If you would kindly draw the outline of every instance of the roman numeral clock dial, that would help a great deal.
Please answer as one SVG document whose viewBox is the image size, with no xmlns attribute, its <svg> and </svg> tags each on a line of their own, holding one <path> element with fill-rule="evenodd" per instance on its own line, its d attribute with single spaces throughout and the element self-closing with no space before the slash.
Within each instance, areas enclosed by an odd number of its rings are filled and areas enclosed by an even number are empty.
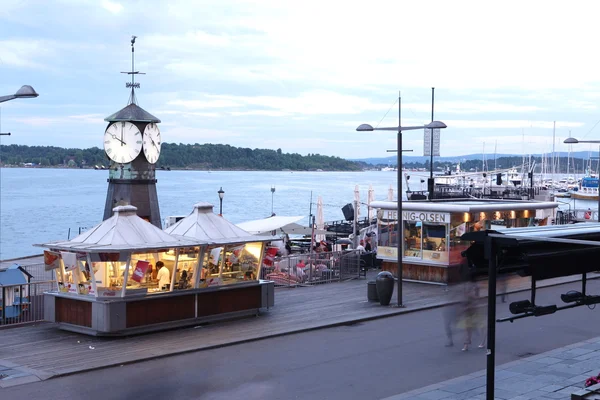
<svg viewBox="0 0 600 400">
<path fill-rule="evenodd" d="M 145 156 L 148 162 L 152 164 L 156 163 L 158 159 L 160 154 L 161 144 L 161 137 L 160 132 L 158 126 L 154 123 L 150 123 L 144 128 L 143 143 L 143 148 Z"/>
<path fill-rule="evenodd" d="M 104 150 L 110 159 L 118 163 L 128 163 L 134 160 L 140 153 L 142 149 L 142 135 L 137 126 L 130 122 L 119 121 L 112 124 L 106 129 L 104 136 Z"/>
</svg>

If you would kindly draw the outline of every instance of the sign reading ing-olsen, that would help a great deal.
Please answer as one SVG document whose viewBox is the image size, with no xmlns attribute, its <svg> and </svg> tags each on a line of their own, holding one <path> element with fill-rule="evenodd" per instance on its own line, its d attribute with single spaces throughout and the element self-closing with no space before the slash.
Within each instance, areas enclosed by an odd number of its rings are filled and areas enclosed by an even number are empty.
<svg viewBox="0 0 600 400">
<path fill-rule="evenodd" d="M 405 221 L 417 222 L 416 221 L 432 223 L 449 223 L 451 219 L 450 217 L 450 213 L 423 212 L 404 211 L 402 214 L 404 222 Z M 387 214 L 388 219 L 396 219 L 397 215 L 395 211 L 392 211 Z"/>
</svg>

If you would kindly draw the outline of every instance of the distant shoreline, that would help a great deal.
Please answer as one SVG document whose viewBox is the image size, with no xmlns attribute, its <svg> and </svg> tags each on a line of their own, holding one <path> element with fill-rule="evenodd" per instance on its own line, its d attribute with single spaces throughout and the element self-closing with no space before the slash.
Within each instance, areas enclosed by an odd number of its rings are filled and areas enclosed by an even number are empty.
<svg viewBox="0 0 600 400">
<path fill-rule="evenodd" d="M 156 171 L 163 171 L 167 172 L 172 171 L 193 171 L 216 172 L 235 172 L 233 171 L 242 172 L 246 171 L 249 172 L 259 172 L 263 171 L 268 172 L 364 172 L 364 170 L 306 170 L 276 169 L 269 170 L 263 169 L 241 169 L 237 168 L 231 169 L 205 169 L 183 168 L 172 168 L 168 169 L 157 168 Z M 101 169 L 97 169 L 93 167 L 80 167 L 58 166 L 27 166 L 5 165 L 0 165 L 0 169 L 4 168 L 11 169 L 57 169 L 80 170 L 87 170 L 108 171 L 108 168 Z"/>
</svg>

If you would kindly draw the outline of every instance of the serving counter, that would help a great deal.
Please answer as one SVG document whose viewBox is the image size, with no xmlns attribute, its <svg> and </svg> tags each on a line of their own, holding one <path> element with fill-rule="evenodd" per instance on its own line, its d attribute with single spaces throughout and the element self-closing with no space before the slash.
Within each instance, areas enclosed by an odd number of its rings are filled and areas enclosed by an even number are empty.
<svg viewBox="0 0 600 400">
<path fill-rule="evenodd" d="M 44 320 L 57 323 L 61 329 L 96 336 L 118 336 L 148 332 L 201 323 L 258 314 L 261 308 L 268 308 L 274 306 L 274 282 L 260 280 L 225 286 L 215 286 L 204 288 L 152 294 L 151 295 L 130 293 L 125 297 L 102 297 L 82 296 L 77 294 L 56 292 L 45 293 L 44 306 Z"/>
</svg>

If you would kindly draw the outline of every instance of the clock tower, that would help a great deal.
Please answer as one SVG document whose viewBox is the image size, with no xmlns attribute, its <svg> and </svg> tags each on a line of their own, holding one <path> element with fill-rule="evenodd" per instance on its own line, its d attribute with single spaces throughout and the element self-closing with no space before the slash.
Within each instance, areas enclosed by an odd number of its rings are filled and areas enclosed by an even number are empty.
<svg viewBox="0 0 600 400">
<path fill-rule="evenodd" d="M 137 207 L 139 216 L 147 220 L 154 225 L 162 229 L 162 225 L 156 187 L 155 166 L 160 154 L 161 138 L 159 129 L 157 125 L 161 121 L 137 105 L 135 90 L 141 86 L 135 82 L 135 75 L 144 74 L 134 70 L 134 47 L 136 36 L 131 39 L 132 59 L 132 67 L 131 72 L 123 72 L 131 76 L 131 82 L 126 82 L 126 87 L 131 89 L 128 105 L 105 119 L 108 123 L 104 136 L 104 150 L 110 161 L 107 195 L 104 212 L 104 221 L 114 215 L 112 210 L 115 206 L 127 204 Z"/>
</svg>

